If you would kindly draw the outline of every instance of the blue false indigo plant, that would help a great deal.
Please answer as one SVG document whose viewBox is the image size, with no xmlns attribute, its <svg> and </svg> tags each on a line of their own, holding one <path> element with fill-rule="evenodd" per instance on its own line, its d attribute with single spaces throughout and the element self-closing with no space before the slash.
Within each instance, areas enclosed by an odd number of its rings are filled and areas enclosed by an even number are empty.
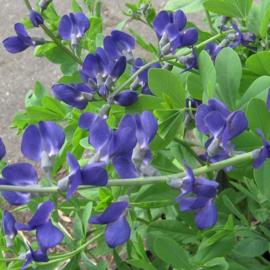
<svg viewBox="0 0 270 270">
<path fill-rule="evenodd" d="M 128 17 L 114 28 L 109 35 L 103 35 L 100 2 L 72 0 L 72 12 L 68 15 L 58 15 L 52 0 L 37 0 L 37 11 L 25 0 L 30 17 L 15 24 L 16 36 L 7 37 L 2 43 L 8 53 L 18 53 L 35 46 L 34 55 L 59 64 L 63 75 L 52 88 L 53 96 L 38 81 L 31 95 L 27 94 L 26 111 L 15 115 L 13 125 L 22 136 L 21 152 L 29 161 L 40 162 L 46 177 L 39 176 L 33 165 L 25 162 L 10 164 L 6 157 L 5 137 L 0 138 L 0 179 L 2 228 L 4 237 L 1 250 L 15 255 L 7 258 L 0 256 L 1 269 L 59 268 L 70 269 L 128 269 L 132 268 L 153 269 L 269 269 L 270 261 L 268 257 L 270 208 L 269 172 L 270 160 L 270 85 L 268 68 L 269 50 L 269 16 L 267 1 L 262 1 L 262 8 L 250 1 L 243 1 L 238 5 L 230 5 L 221 0 L 188 1 L 184 8 L 173 0 L 169 0 L 162 11 L 156 13 L 150 0 L 139 0 L 137 4 L 126 3 L 127 11 L 122 11 Z M 209 29 L 204 31 L 189 21 L 185 13 L 194 13 L 204 10 Z M 157 40 L 151 41 L 130 23 L 129 35 L 125 23 L 134 20 L 147 26 Z M 47 37 L 30 37 L 25 29 L 35 27 Z M 21 217 L 28 208 L 34 214 L 26 225 Z M 71 218 L 74 226 L 64 227 L 65 214 Z M 31 232 L 31 237 L 22 232 Z M 148 54 L 142 54 L 142 47 Z M 103 261 L 104 254 L 109 260 Z M 113 266 L 107 263 L 114 260 Z"/>
</svg>

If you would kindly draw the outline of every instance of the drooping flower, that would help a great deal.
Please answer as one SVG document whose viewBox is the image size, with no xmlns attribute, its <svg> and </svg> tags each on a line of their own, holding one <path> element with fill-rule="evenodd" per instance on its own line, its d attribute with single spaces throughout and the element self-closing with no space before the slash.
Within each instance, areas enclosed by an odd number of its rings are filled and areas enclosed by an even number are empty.
<svg viewBox="0 0 270 270">
<path fill-rule="evenodd" d="M 80 83 L 75 86 L 72 82 L 70 85 L 64 84 L 57 84 L 52 87 L 53 92 L 56 98 L 59 100 L 64 102 L 72 107 L 75 107 L 81 110 L 85 109 L 88 103 L 88 101 L 94 100 L 93 96 L 96 92 L 92 90 L 86 85 L 84 83 Z"/>
<path fill-rule="evenodd" d="M 90 26 L 90 22 L 88 18 L 81 12 L 77 12 L 74 14 L 75 13 L 70 13 L 70 15 L 64 15 L 61 19 L 58 28 L 58 32 L 62 39 L 69 41 L 71 41 L 71 45 L 75 52 L 76 54 L 79 47 L 79 44 L 82 37 L 89 28 Z"/>
<path fill-rule="evenodd" d="M 36 212 L 30 220 L 27 225 L 16 222 L 15 227 L 17 230 L 28 231 L 36 230 L 37 243 L 42 253 L 46 254 L 48 249 L 53 247 L 60 243 L 64 239 L 64 235 L 60 229 L 53 225 L 50 219 L 51 214 L 55 208 L 54 202 L 50 201 L 46 201 L 38 208 Z"/>
<path fill-rule="evenodd" d="M 48 262 L 49 260 L 48 256 L 45 254 L 40 250 L 33 251 L 33 250 L 29 245 L 29 252 L 28 252 L 25 254 L 20 254 L 19 259 L 24 261 L 26 262 L 22 265 L 21 270 L 27 269 L 26 268 L 27 266 L 34 261 L 37 262 Z"/>
<path fill-rule="evenodd" d="M 148 84 L 148 71 L 152 68 L 162 68 L 160 64 L 161 63 L 156 63 L 147 68 L 140 73 L 138 75 L 134 82 L 130 86 L 132 90 L 136 90 L 137 88 L 142 87 L 141 93 L 143 94 L 152 95 L 154 94 L 150 91 Z M 132 66 L 132 71 L 133 73 L 137 72 L 139 68 L 143 67 L 146 63 L 140 58 L 136 58 L 135 63 L 136 64 Z"/>
<path fill-rule="evenodd" d="M 243 33 L 239 30 L 236 24 L 233 24 L 233 29 L 238 33 L 232 33 L 228 34 L 227 38 L 231 41 L 235 42 L 227 46 L 233 49 L 237 46 L 241 44 L 246 47 L 254 51 L 257 51 L 257 47 L 253 46 L 252 46 L 248 43 L 254 43 L 256 39 L 256 37 L 253 33 L 249 32 Z"/>
<path fill-rule="evenodd" d="M 128 114 L 124 116 L 119 124 L 117 131 L 113 132 L 105 121 L 99 121 L 94 124 L 91 128 L 89 134 L 89 143 L 95 148 L 96 156 L 98 156 L 98 161 L 108 164 L 110 158 L 119 156 L 124 155 L 129 152 L 135 147 L 137 140 L 135 134 L 136 127 L 134 119 L 131 115 Z"/>
<path fill-rule="evenodd" d="M 117 30 L 112 30 L 111 35 L 112 36 L 106 36 L 104 40 L 104 48 L 108 55 L 110 59 L 114 60 L 118 59 L 123 56 L 125 56 L 127 64 L 128 63 L 133 64 L 134 62 L 134 58 L 132 52 L 135 48 L 135 39 L 131 36 L 121 31 Z"/>
<path fill-rule="evenodd" d="M 244 113 L 239 110 L 231 113 L 223 103 L 217 99 L 211 98 L 208 102 L 209 105 L 203 104 L 199 106 L 195 117 L 196 125 L 197 129 L 202 133 L 212 136 L 211 140 L 211 144 L 208 146 L 207 150 L 209 158 L 217 155 L 222 148 L 227 150 L 227 145 L 229 141 L 239 135 L 246 130 L 248 125 L 248 121 Z"/>
<path fill-rule="evenodd" d="M 3 179 L 0 179 L 0 185 L 22 186 L 35 185 L 38 181 L 38 177 L 35 169 L 31 164 L 25 163 L 18 163 L 16 164 L 12 164 L 5 167 L 2 171 L 2 173 Z M 30 193 L 13 191 L 1 191 L 2 195 L 10 205 L 20 205 L 28 203 L 30 200 Z"/>
<path fill-rule="evenodd" d="M 99 167 L 104 164 L 96 163 L 89 164 L 81 168 L 77 160 L 73 154 L 67 151 L 67 161 L 70 167 L 70 174 L 66 177 L 62 179 L 58 182 L 58 189 L 62 191 L 68 191 L 67 193 L 66 200 L 69 200 L 72 195 L 76 190 L 79 185 L 91 185 L 100 187 L 101 186 L 106 186 L 108 181 L 108 177 L 106 169 Z"/>
<path fill-rule="evenodd" d="M 219 52 L 224 48 L 228 46 L 230 42 L 229 41 L 228 39 L 223 39 L 218 46 L 216 43 L 212 42 L 208 43 L 206 46 L 204 50 L 207 51 L 209 51 L 209 56 L 210 56 L 213 63 L 215 64 L 215 60 Z"/>
<path fill-rule="evenodd" d="M 171 52 L 174 54 L 177 48 L 186 46 L 190 46 L 196 43 L 198 39 L 198 33 L 196 29 L 192 28 L 184 30 L 187 22 L 187 19 L 185 15 L 182 10 L 178 10 L 174 13 L 169 13 L 166 11 L 161 11 L 156 17 L 153 22 L 154 29 L 160 41 L 160 46 L 162 55 L 166 55 Z"/>
<path fill-rule="evenodd" d="M 0 160 L 2 160 L 6 153 L 6 149 L 4 144 L 1 138 L 0 139 Z"/>
<path fill-rule="evenodd" d="M 127 91 L 123 91 L 118 94 L 114 96 L 113 97 L 113 104 L 116 104 L 120 106 L 126 107 L 130 106 L 134 103 L 138 101 L 138 93 L 132 90 L 125 90 Z"/>
<path fill-rule="evenodd" d="M 21 52 L 25 50 L 29 47 L 32 46 L 34 47 L 34 43 L 32 42 L 31 38 L 26 31 L 24 25 L 20 23 L 16 23 L 14 26 L 15 31 L 17 35 L 18 36 L 12 36 L 8 38 L 3 41 L 3 44 L 6 50 L 11 53 L 17 53 Z"/>
<path fill-rule="evenodd" d="M 3 223 L 3 230 L 5 237 L 6 242 L 6 246 L 9 248 L 13 248 L 14 246 L 14 239 L 17 234 L 17 230 L 15 228 L 15 223 L 16 221 L 14 217 L 9 211 L 5 210 L 3 216 L 2 225 Z"/>
<path fill-rule="evenodd" d="M 185 72 L 188 71 L 193 68 L 196 69 L 198 69 L 198 58 L 197 56 L 194 48 L 192 48 L 192 54 L 189 56 L 179 56 L 178 58 L 180 63 L 185 65 L 186 67 L 187 68 L 180 73 L 181 74 Z"/>
<path fill-rule="evenodd" d="M 31 22 L 35 27 L 39 27 L 39 25 L 44 23 L 44 21 L 41 15 L 41 14 L 36 11 L 32 10 L 30 10 L 29 14 L 29 18 Z"/>
<path fill-rule="evenodd" d="M 191 167 L 187 165 L 186 161 L 184 160 L 185 165 L 187 170 L 187 175 L 182 179 L 175 178 L 171 180 L 167 183 L 175 189 L 180 189 L 182 193 L 175 199 L 175 203 L 176 202 L 180 201 L 179 207 L 180 211 L 187 211 L 196 210 L 195 215 L 195 222 L 197 226 L 200 230 L 213 226 L 217 221 L 217 209 L 214 203 L 214 199 L 217 193 L 217 188 L 219 184 L 217 182 L 202 178 L 195 178 L 194 174 Z M 191 193 L 197 195 L 197 197 L 192 197 L 182 198 Z"/>
<path fill-rule="evenodd" d="M 260 129 L 257 129 L 256 131 L 259 136 L 263 139 L 263 145 L 260 149 L 260 151 L 256 157 L 254 163 L 253 161 L 253 166 L 255 169 L 259 169 L 263 164 L 266 159 L 269 158 L 270 158 L 270 145 L 269 143 L 263 135 Z"/>
<path fill-rule="evenodd" d="M 129 207 L 128 204 L 128 200 L 127 196 L 119 197 L 117 202 L 111 204 L 101 215 L 97 215 L 90 217 L 88 223 L 93 224 L 107 225 L 105 232 L 105 240 L 107 244 L 110 248 L 114 248 L 119 245 L 121 245 L 128 241 L 130 237 L 131 230 L 126 218 L 127 211 Z"/>
</svg>

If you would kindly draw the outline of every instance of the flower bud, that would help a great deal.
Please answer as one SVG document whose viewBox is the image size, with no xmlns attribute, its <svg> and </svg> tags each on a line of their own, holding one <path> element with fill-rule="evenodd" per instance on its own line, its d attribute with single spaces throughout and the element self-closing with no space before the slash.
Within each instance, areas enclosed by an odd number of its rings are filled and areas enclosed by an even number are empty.
<svg viewBox="0 0 270 270">
<path fill-rule="evenodd" d="M 88 79 L 87 86 L 94 91 L 97 91 L 98 89 L 98 87 L 96 83 L 93 79 L 89 78 Z"/>
<path fill-rule="evenodd" d="M 31 39 L 33 42 L 35 46 L 42 45 L 46 43 L 48 43 L 48 41 L 47 41 L 42 37 L 31 37 Z"/>
<path fill-rule="evenodd" d="M 169 42 L 169 41 L 168 37 L 166 33 L 164 33 L 161 38 L 159 42 L 160 47 L 162 48 L 168 44 Z"/>
<path fill-rule="evenodd" d="M 14 238 L 17 234 L 17 231 L 14 226 L 16 221 L 12 214 L 9 211 L 5 210 L 3 217 L 3 229 L 5 236 L 6 242 L 6 246 L 11 249 L 15 248 L 14 247 Z"/>
<path fill-rule="evenodd" d="M 171 186 L 173 189 L 180 190 L 181 186 L 182 186 L 183 180 L 182 178 L 175 178 L 167 180 L 167 184 Z"/>
<path fill-rule="evenodd" d="M 210 145 L 209 145 L 207 149 L 209 159 L 210 158 L 216 156 L 221 150 L 222 149 L 219 145 L 219 140 L 216 138 L 214 138 Z"/>
<path fill-rule="evenodd" d="M 43 151 L 42 154 L 41 164 L 41 168 L 46 174 L 50 175 L 52 171 L 54 162 L 55 155 L 49 156 L 47 152 Z"/>
<path fill-rule="evenodd" d="M 220 19 L 220 22 L 223 27 L 230 19 L 231 18 L 223 15 L 222 15 Z"/>
<path fill-rule="evenodd" d="M 231 33 L 227 35 L 227 39 L 230 41 L 235 41 L 236 39 L 236 34 L 235 33 Z"/>
<path fill-rule="evenodd" d="M 137 142 L 137 144 L 133 150 L 131 160 L 132 158 L 133 163 L 137 166 L 140 166 L 143 161 L 145 154 L 147 150 L 148 149 L 144 150 L 141 149 L 139 144 Z"/>
<path fill-rule="evenodd" d="M 39 27 L 39 25 L 44 23 L 44 21 L 40 13 L 37 12 L 33 10 L 30 10 L 29 17 L 29 18 L 31 22 L 35 27 Z"/>
<path fill-rule="evenodd" d="M 122 52 L 123 56 L 127 57 L 126 58 L 126 62 L 132 65 L 134 65 L 135 60 L 134 59 L 133 53 L 131 51 L 127 51 L 123 50 Z"/>
<path fill-rule="evenodd" d="M 123 195 L 125 196 L 119 196 L 117 200 L 117 202 L 127 202 L 128 203 L 129 202 L 129 198 L 128 195 Z"/>
<path fill-rule="evenodd" d="M 141 87 L 140 81 L 138 77 L 137 77 L 130 86 L 131 90 L 135 90 L 139 88 L 140 87 Z"/>
<path fill-rule="evenodd" d="M 40 13 L 41 13 L 45 10 L 46 10 L 48 6 L 52 1 L 53 0 L 40 0 L 38 6 L 39 4 L 40 9 Z"/>
<path fill-rule="evenodd" d="M 172 50 L 171 49 L 171 44 L 169 43 L 167 44 L 161 48 L 161 54 L 162 56 L 170 54 Z"/>
<path fill-rule="evenodd" d="M 86 92 L 82 92 L 82 93 L 84 100 L 90 102 L 94 100 L 94 95 Z"/>
<path fill-rule="evenodd" d="M 186 56 L 182 55 L 178 57 L 178 59 L 180 63 L 185 65 L 186 64 L 188 60 L 188 56 Z"/>
<path fill-rule="evenodd" d="M 76 56 L 77 56 L 77 52 L 79 47 L 80 39 L 81 38 L 79 38 L 74 34 L 72 34 L 71 37 L 71 46 L 74 51 Z"/>
<path fill-rule="evenodd" d="M 99 116 L 104 118 L 109 116 L 110 110 L 111 110 L 111 106 L 108 104 L 104 104 L 101 108 L 100 113 L 99 111 Z"/>
<path fill-rule="evenodd" d="M 254 160 L 258 158 L 260 156 L 262 149 L 261 148 L 253 150 L 251 156 L 252 156 L 252 160 L 253 158 Z"/>
<path fill-rule="evenodd" d="M 145 15 L 146 15 L 147 11 L 149 7 L 150 6 L 146 3 L 141 3 L 139 8 L 138 11 Z"/>
<path fill-rule="evenodd" d="M 150 165 L 141 165 L 140 169 L 144 176 L 149 176 L 147 177 L 154 176 L 159 176 L 161 175 L 159 171 L 160 170 L 158 170 L 152 166 Z"/>
<path fill-rule="evenodd" d="M 164 69 L 170 71 L 173 69 L 173 65 L 170 64 L 169 63 L 165 64 L 165 66 L 161 69 Z"/>
<path fill-rule="evenodd" d="M 59 191 L 67 192 L 69 188 L 69 176 L 67 176 L 59 180 L 57 186 Z"/>
<path fill-rule="evenodd" d="M 220 42 L 219 47 L 223 48 L 228 46 L 230 42 L 229 41 L 228 39 L 224 39 Z"/>
</svg>

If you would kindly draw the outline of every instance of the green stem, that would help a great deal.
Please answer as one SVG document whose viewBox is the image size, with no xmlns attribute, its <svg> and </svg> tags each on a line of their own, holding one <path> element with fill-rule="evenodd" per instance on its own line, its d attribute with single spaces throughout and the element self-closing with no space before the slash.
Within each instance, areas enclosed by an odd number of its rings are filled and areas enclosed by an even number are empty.
<svg viewBox="0 0 270 270">
<path fill-rule="evenodd" d="M 169 179 L 176 178 L 183 178 L 186 174 L 186 172 L 180 172 L 182 173 L 161 176 L 157 176 L 141 178 L 125 179 L 113 179 L 109 180 L 107 186 L 123 186 L 142 185 L 164 183 Z M 225 160 L 198 168 L 194 169 L 194 175 L 197 176 L 205 173 L 222 169 L 229 166 L 238 164 L 247 161 L 252 160 L 252 151 L 247 153 L 241 154 Z M 0 191 L 12 191 L 34 193 L 44 193 L 53 194 L 61 192 L 57 190 L 57 187 L 41 187 L 43 188 L 37 187 L 17 186 L 5 185 L 0 185 Z M 96 188 L 96 186 L 85 185 L 81 185 L 76 189 L 80 190 L 92 188 Z"/>
<path fill-rule="evenodd" d="M 216 35 L 217 33 L 217 32 L 214 28 L 212 24 L 210 15 L 209 11 L 205 9 L 205 13 L 207 18 L 208 26 L 209 24 L 210 31 L 212 35 Z"/>
<path fill-rule="evenodd" d="M 40 24 L 40 26 L 49 37 L 53 40 L 55 44 L 59 47 L 69 56 L 80 65 L 82 66 L 83 64 L 82 60 L 80 59 L 61 43 L 54 35 L 45 25 L 46 24 Z M 24 1 L 26 5 L 29 10 L 32 10 L 32 8 L 28 0 L 24 0 Z"/>
</svg>

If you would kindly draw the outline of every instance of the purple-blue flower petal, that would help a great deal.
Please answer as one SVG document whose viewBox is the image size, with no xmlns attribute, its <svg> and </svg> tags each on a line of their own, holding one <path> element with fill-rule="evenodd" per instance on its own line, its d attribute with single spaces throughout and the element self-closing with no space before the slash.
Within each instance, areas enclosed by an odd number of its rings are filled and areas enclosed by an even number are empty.
<svg viewBox="0 0 270 270">
<path fill-rule="evenodd" d="M 133 104 L 138 101 L 138 93 L 132 90 L 125 90 L 127 91 L 123 91 L 118 94 L 114 96 L 114 102 L 118 105 L 125 107 L 131 106 Z"/>
<path fill-rule="evenodd" d="M 27 163 L 15 163 L 17 164 L 12 164 L 5 167 L 2 171 L 2 175 L 6 181 L 8 181 L 11 185 L 15 185 L 19 186 L 19 185 L 23 186 L 36 184 L 38 181 L 38 177 L 35 169 L 31 164 Z"/>
<path fill-rule="evenodd" d="M 186 26 L 187 20 L 186 16 L 182 10 L 177 10 L 174 15 L 174 23 L 177 27 L 179 31 L 184 30 L 182 29 Z"/>
<path fill-rule="evenodd" d="M 51 201 L 46 201 L 38 208 L 36 212 L 28 223 L 29 226 L 37 227 L 42 225 L 49 220 L 50 215 L 53 210 L 54 210 L 55 206 L 55 204 Z"/>
<path fill-rule="evenodd" d="M 20 38 L 16 36 L 13 36 L 8 38 L 3 41 L 3 44 L 5 48 L 9 53 L 13 53 L 13 54 L 21 52 L 27 49 L 30 45 L 25 44 Z"/>
<path fill-rule="evenodd" d="M 255 159 L 255 161 L 253 163 L 253 168 L 258 169 L 262 166 L 264 162 L 269 156 L 267 148 L 263 147 L 262 146 L 261 151 L 259 157 Z"/>
<path fill-rule="evenodd" d="M 81 129 L 88 130 L 93 126 L 95 122 L 100 121 L 103 119 L 97 114 L 95 114 L 90 112 L 86 112 L 82 114 L 81 115 L 79 119 L 78 124 Z"/>
<path fill-rule="evenodd" d="M 209 131 L 209 135 L 211 135 L 219 139 L 226 126 L 226 120 L 219 111 L 215 111 L 210 113 L 204 118 L 205 125 Z"/>
<path fill-rule="evenodd" d="M 125 216 L 123 216 L 118 219 L 118 220 L 111 224 L 108 224 L 106 229 L 104 237 L 107 244 L 110 248 L 115 248 L 116 246 L 124 244 L 126 242 L 127 242 L 130 237 L 131 230 L 129 225 L 127 221 Z"/>
<path fill-rule="evenodd" d="M 98 167 L 93 167 L 92 164 L 88 164 L 90 165 L 87 165 L 81 169 L 81 185 L 87 185 L 102 186 L 106 186 L 108 182 L 108 176 L 107 172 L 104 168 Z"/>
<path fill-rule="evenodd" d="M 58 28 L 58 32 L 62 39 L 69 41 L 71 41 L 72 27 L 72 23 L 70 17 L 68 15 L 64 15 L 61 19 Z"/>
<path fill-rule="evenodd" d="M 37 126 L 33 125 L 29 125 L 24 132 L 21 145 L 21 151 L 27 158 L 35 161 L 38 162 L 41 160 L 42 148 L 42 144 L 41 135 Z"/>
<path fill-rule="evenodd" d="M 60 243 L 63 239 L 64 237 L 64 233 L 63 235 L 62 231 L 52 224 L 51 220 L 49 220 L 41 226 L 38 227 L 36 232 L 37 240 L 38 245 L 40 249 L 43 253 L 46 253 L 47 249 L 51 248 L 55 246 Z"/>
<path fill-rule="evenodd" d="M 113 79 L 114 83 L 124 72 L 126 67 L 126 58 L 125 56 L 121 56 L 117 61 L 113 67 L 110 73 L 110 75 Z"/>
<path fill-rule="evenodd" d="M 111 59 L 119 59 L 122 55 L 121 51 L 119 50 L 117 45 L 112 36 L 106 36 L 104 39 L 104 48 L 105 50 L 108 54 Z"/>
<path fill-rule="evenodd" d="M 39 24 L 43 24 L 44 22 L 43 18 L 42 18 L 41 14 L 33 10 L 30 10 L 29 17 L 29 18 L 31 22 L 34 26 L 39 27 Z"/>
<path fill-rule="evenodd" d="M 211 227 L 215 225 L 217 221 L 218 215 L 217 207 L 214 204 L 213 199 L 210 199 L 205 206 L 201 208 L 196 212 L 195 217 L 195 222 L 199 230 L 202 230 Z"/>
<path fill-rule="evenodd" d="M 132 162 L 130 153 L 126 153 L 128 154 L 122 156 L 116 157 L 114 157 L 112 161 L 113 163 L 114 168 L 116 172 L 121 179 L 130 179 L 139 177 L 137 173 L 137 171 L 133 162 Z"/>
<path fill-rule="evenodd" d="M 111 133 L 113 133 L 112 132 L 108 125 L 105 121 L 100 121 L 96 123 L 95 123 L 90 130 L 89 135 L 89 143 L 94 147 L 96 152 L 97 152 L 107 143 Z"/>
<path fill-rule="evenodd" d="M 4 157 L 6 153 L 6 149 L 4 144 L 1 138 L 0 139 L 0 160 L 4 158 L 2 157 Z"/>
<path fill-rule="evenodd" d="M 9 211 L 5 210 L 3 216 L 3 221 L 2 219 L 4 235 L 8 235 L 11 238 L 15 237 L 17 235 L 17 231 L 15 227 L 15 223 L 16 221 L 14 217 Z"/>
<path fill-rule="evenodd" d="M 157 34 L 159 39 L 160 39 L 165 31 L 167 24 L 169 24 L 170 20 L 170 19 L 169 15 L 167 11 L 161 11 L 155 18 L 153 21 L 153 25 L 154 29 Z"/>
<path fill-rule="evenodd" d="M 30 46 L 34 46 L 34 45 L 30 37 L 26 31 L 24 25 L 20 23 L 16 23 L 14 26 L 15 31 L 18 37 L 26 44 Z"/>
</svg>

